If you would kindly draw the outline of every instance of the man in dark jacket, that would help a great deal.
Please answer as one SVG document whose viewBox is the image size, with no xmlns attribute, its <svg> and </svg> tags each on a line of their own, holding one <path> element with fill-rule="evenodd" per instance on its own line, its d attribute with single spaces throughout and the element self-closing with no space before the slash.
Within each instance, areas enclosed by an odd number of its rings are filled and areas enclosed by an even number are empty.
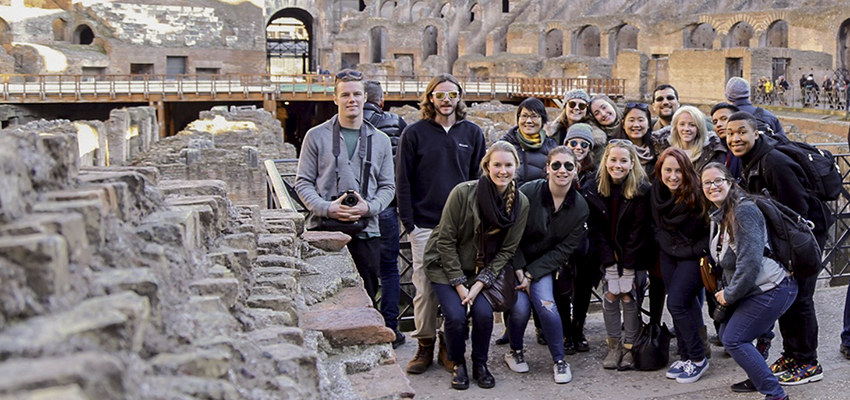
<svg viewBox="0 0 850 400">
<path fill-rule="evenodd" d="M 726 99 L 740 110 L 755 116 L 761 115 L 760 119 L 771 128 L 774 134 L 785 136 L 786 134 L 778 118 L 769 111 L 753 105 L 750 100 L 751 91 L 749 82 L 742 78 L 738 77 L 732 77 L 727 83 L 725 91 L 725 95 Z"/>
<path fill-rule="evenodd" d="M 766 135 L 761 135 L 757 128 L 758 121 L 747 112 L 738 112 L 729 116 L 726 128 L 726 137 L 730 150 L 743 162 L 742 185 L 748 193 L 761 194 L 766 189 L 773 198 L 816 223 L 814 233 L 823 248 L 827 234 L 827 218 L 822 202 L 805 191 L 808 183 L 804 170 L 788 156 L 775 148 L 778 141 Z M 784 354 L 771 365 L 772 372 L 778 375 L 779 383 L 785 385 L 794 385 L 817 381 L 823 379 L 823 370 L 817 359 L 818 324 L 814 308 L 813 297 L 817 275 L 798 280 L 799 292 L 793 304 L 778 321 L 783 338 Z"/>
<path fill-rule="evenodd" d="M 422 374 L 432 364 L 437 325 L 437 301 L 429 279 L 425 274 L 423 262 L 425 246 L 432 231 L 439 223 L 444 205 L 452 189 L 460 183 L 479 177 L 479 164 L 485 153 L 486 147 L 484 135 L 480 127 L 466 119 L 466 108 L 462 99 L 463 91 L 456 78 L 448 74 L 440 74 L 433 78 L 426 88 L 420 102 L 421 120 L 408 126 L 402 133 L 396 158 L 397 178 L 397 198 L 400 218 L 410 238 L 413 260 L 413 281 L 416 292 L 414 299 L 414 321 L 417 329 L 411 336 L 419 340 L 417 354 L 407 367 L 407 373 Z M 440 357 L 447 369 L 449 361 Z"/>
<path fill-rule="evenodd" d="M 384 318 L 386 326 L 395 332 L 396 338 L 392 343 L 393 349 L 405 343 L 405 337 L 398 329 L 398 306 L 400 294 L 400 280 L 398 266 L 399 244 L 399 229 L 398 216 L 395 198 L 379 215 L 379 222 L 381 234 L 380 272 L 381 286 L 381 295 L 380 310 Z M 387 135 L 391 141 L 393 157 L 397 152 L 398 141 L 402 131 L 407 125 L 403 119 L 398 114 L 383 111 L 383 92 L 379 82 L 370 80 L 365 82 L 365 90 L 367 97 L 363 113 L 364 120 Z"/>
</svg>

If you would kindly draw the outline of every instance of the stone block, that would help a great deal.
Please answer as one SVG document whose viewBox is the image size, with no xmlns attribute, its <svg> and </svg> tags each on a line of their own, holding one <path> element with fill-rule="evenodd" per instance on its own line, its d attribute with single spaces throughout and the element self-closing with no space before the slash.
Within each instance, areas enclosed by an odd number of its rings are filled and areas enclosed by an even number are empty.
<svg viewBox="0 0 850 400">
<path fill-rule="evenodd" d="M 104 288 L 107 294 L 113 294 L 125 291 L 131 291 L 141 296 L 147 297 L 150 305 L 152 309 L 157 309 L 159 303 L 158 292 L 159 286 L 158 279 L 155 273 L 149 269 L 145 268 L 133 268 L 127 269 L 108 270 L 96 273 L 94 279 L 94 283 Z"/>
<path fill-rule="evenodd" d="M 70 385 L 66 385 L 28 391 L 18 392 L 8 395 L 0 395 L 0 400 L 53 400 L 57 399 L 68 400 L 92 400 L 85 393 L 79 385 L 72 384 Z"/>
<path fill-rule="evenodd" d="M 303 215 L 297 212 L 277 209 L 264 209 L 259 212 L 264 225 L 287 225 L 291 224 L 297 235 L 304 231 L 304 225 L 305 221 Z"/>
<path fill-rule="evenodd" d="M 258 240 L 256 235 L 249 233 L 240 233 L 236 234 L 225 235 L 223 238 L 224 245 L 236 249 L 240 249 L 247 250 L 247 254 L 250 260 L 256 259 L 257 255 Z"/>
<path fill-rule="evenodd" d="M 165 196 L 175 195 L 186 196 L 218 196 L 223 198 L 227 198 L 227 183 L 220 180 L 170 180 L 160 182 L 159 187 Z"/>
<path fill-rule="evenodd" d="M 215 227 L 215 214 L 212 208 L 207 205 L 173 205 L 170 210 L 177 211 L 193 211 L 197 213 L 202 243 L 211 244 L 218 235 L 220 231 L 216 225 Z"/>
<path fill-rule="evenodd" d="M 63 202 L 83 200 L 90 200 L 97 201 L 103 205 L 104 213 L 113 212 L 118 214 L 116 194 L 105 187 L 100 188 L 94 188 L 72 189 L 52 191 L 44 193 L 45 199 L 56 202 Z"/>
<path fill-rule="evenodd" d="M 351 286 L 362 286 L 362 281 L 347 250 L 336 253 L 330 253 L 326 255 L 307 258 L 306 262 L 323 273 L 319 275 L 311 275 L 301 276 L 299 280 L 300 289 L 307 305 L 312 305 L 322 301 L 338 292 L 342 287 Z"/>
<path fill-rule="evenodd" d="M 302 347 L 289 344 L 276 344 L 261 347 L 263 357 L 272 360 L 274 363 L 277 374 L 288 376 L 297 382 L 308 391 L 313 391 L 319 388 L 318 359 L 317 354 Z"/>
<path fill-rule="evenodd" d="M 296 322 L 291 314 L 262 308 L 245 308 L 240 310 L 239 320 L 247 331 L 258 330 L 282 326 L 295 326 Z"/>
<path fill-rule="evenodd" d="M 49 171 L 49 177 L 54 181 L 64 185 L 70 184 L 71 180 L 77 177 L 80 167 L 80 162 L 79 147 L 76 135 L 67 134 L 41 133 L 39 136 L 39 141 L 48 154 L 53 158 L 54 162 Z"/>
<path fill-rule="evenodd" d="M 242 399 L 236 387 L 226 380 L 187 376 L 165 377 L 158 377 L 144 377 L 142 386 L 146 392 L 139 393 L 142 398 L 183 399 L 238 400 Z"/>
<path fill-rule="evenodd" d="M 109 206 L 100 200 L 74 200 L 72 201 L 50 201 L 38 203 L 34 206 L 34 211 L 42 213 L 68 213 L 75 212 L 81 215 L 85 224 L 86 234 L 89 244 L 96 246 L 102 246 L 105 240 L 103 223 Z"/>
<path fill-rule="evenodd" d="M 147 186 L 153 184 L 148 179 L 147 169 L 141 168 L 120 168 L 108 167 L 88 170 L 83 174 L 80 175 L 79 179 L 82 183 L 99 184 L 109 184 L 117 182 L 121 182 L 125 184 L 129 197 L 124 199 L 118 198 L 118 201 L 125 205 L 120 206 L 120 208 L 130 210 L 131 215 L 125 215 L 123 220 L 139 219 L 145 216 L 154 210 L 155 204 L 152 200 L 147 190 Z"/>
<path fill-rule="evenodd" d="M 257 238 L 257 246 L 260 248 L 264 248 L 268 250 L 269 254 L 273 254 L 291 256 L 297 256 L 295 235 L 291 234 L 260 234 Z"/>
<path fill-rule="evenodd" d="M 70 279 L 67 241 L 61 236 L 52 234 L 35 234 L 22 236 L 0 237 L 0 256 L 18 264 L 25 269 L 26 283 L 43 300 L 47 300 L 48 296 L 64 294 L 69 289 Z"/>
<path fill-rule="evenodd" d="M 276 255 L 271 254 L 269 255 L 262 255 L 257 257 L 256 264 L 263 267 L 284 267 L 290 269 L 295 269 L 300 271 L 300 275 L 310 275 L 321 274 L 321 272 L 314 266 L 296 257 Z"/>
<path fill-rule="evenodd" d="M 190 283 L 190 289 L 197 294 L 204 296 L 218 296 L 225 307 L 230 308 L 234 307 L 239 293 L 239 281 L 234 278 L 208 278 Z"/>
<path fill-rule="evenodd" d="M 230 369 L 231 353 L 221 349 L 199 349 L 188 353 L 172 354 L 160 354 L 152 358 L 149 362 L 153 369 L 154 373 L 161 375 L 185 375 L 198 377 L 215 378 L 224 378 Z"/>
<path fill-rule="evenodd" d="M 257 308 L 265 308 L 281 312 L 286 312 L 293 316 L 293 320 L 297 320 L 297 314 L 298 315 L 295 304 L 292 298 L 284 295 L 252 295 L 247 300 L 248 307 Z"/>
<path fill-rule="evenodd" d="M 0 137 L 0 168 L 3 172 L 0 176 L 0 187 L 4 188 L 0 192 L 0 220 L 12 220 L 24 215 L 27 211 L 28 199 L 34 194 L 30 166 L 24 158 L 24 154 L 19 153 L 17 144 L 12 136 Z"/>
<path fill-rule="evenodd" d="M 61 357 L 34 359 L 18 359 L 8 360 L 0 364 L 0 394 L 7 395 L 20 391 L 41 389 L 55 387 L 66 387 L 70 385 L 75 385 L 82 389 L 83 393 L 90 399 L 117 400 L 125 399 L 122 361 L 110 355 L 100 353 L 84 352 Z"/>
<path fill-rule="evenodd" d="M 54 234 L 61 235 L 67 243 L 69 261 L 81 265 L 87 265 L 91 258 L 91 253 L 82 215 L 77 213 L 67 213 L 65 214 L 33 214 L 22 220 L 6 225 L 0 226 L 0 236 L 40 234 Z"/>
<path fill-rule="evenodd" d="M 165 199 L 167 203 L 173 206 L 185 206 L 204 205 L 209 206 L 213 213 L 212 218 L 211 225 L 216 231 L 214 236 L 217 237 L 219 232 L 223 231 L 227 225 L 228 219 L 228 208 L 229 202 L 225 197 L 217 196 L 193 196 L 189 197 L 181 196 L 171 196 Z"/>
<path fill-rule="evenodd" d="M 398 364 L 392 364 L 390 365 L 381 365 L 369 371 L 359 373 L 348 376 L 353 386 L 362 399 L 376 400 L 403 399 L 410 399 L 415 397 L 415 390 L 411 387 L 410 382 Z"/>
<path fill-rule="evenodd" d="M 100 167 L 82 167 L 80 172 L 91 173 L 125 173 L 129 172 L 140 175 L 146 179 L 151 185 L 155 186 L 159 183 L 160 175 L 158 168 L 154 167 L 136 166 L 111 166 L 106 168 Z"/>
<path fill-rule="evenodd" d="M 225 247 L 216 252 L 212 252 L 207 255 L 211 262 L 224 266 L 230 269 L 235 275 L 240 276 L 243 274 L 248 273 L 252 270 L 252 262 L 248 250 L 242 249 L 233 249 Z"/>
<path fill-rule="evenodd" d="M 303 336 L 303 332 L 300 328 L 284 326 L 276 326 L 247 333 L 246 335 L 249 340 L 256 343 L 260 346 L 272 345 L 282 343 L 280 342 L 291 344 L 297 346 L 303 346 L 304 339 Z"/>
<path fill-rule="evenodd" d="M 391 329 L 385 327 L 382 315 L 376 309 L 359 307 L 355 308 L 341 308 L 318 310 L 309 309 L 300 315 L 301 322 L 300 327 L 305 330 L 312 330 L 321 332 L 331 345 L 338 348 L 347 346 L 381 344 L 393 342 L 395 336 Z"/>
<path fill-rule="evenodd" d="M 191 296 L 188 303 L 179 308 L 180 316 L 179 325 L 182 329 L 178 333 L 182 340 L 192 343 L 196 343 L 220 336 L 229 336 L 241 329 L 238 322 L 224 305 L 219 296 Z"/>
<path fill-rule="evenodd" d="M 186 249 L 191 250 L 197 249 L 201 247 L 201 232 L 198 214 L 195 210 L 171 210 L 169 211 L 159 211 L 149 215 L 136 230 L 136 233 L 144 239 L 148 241 L 165 245 L 176 246 L 180 246 Z"/>
<path fill-rule="evenodd" d="M 341 232 L 317 231 L 305 231 L 301 238 L 311 245 L 320 249 L 333 252 L 340 251 L 351 239 L 351 237 Z"/>
<path fill-rule="evenodd" d="M 343 287 L 334 295 L 310 307 L 310 311 L 318 311 L 354 308 L 372 308 L 372 302 L 364 288 L 361 286 Z"/>
<path fill-rule="evenodd" d="M 213 278 L 233 278 L 234 274 L 226 267 L 219 264 L 216 264 L 208 270 L 209 276 Z"/>
<path fill-rule="evenodd" d="M 277 278 L 283 276 L 296 276 L 300 275 L 298 270 L 289 268 L 279 267 L 264 267 L 260 268 L 254 268 L 253 273 L 255 280 L 266 278 Z"/>
<path fill-rule="evenodd" d="M 255 289 L 258 287 L 270 287 L 282 291 L 286 294 L 297 294 L 297 281 L 295 277 L 290 275 L 281 275 L 277 276 L 265 276 L 255 279 Z"/>
</svg>

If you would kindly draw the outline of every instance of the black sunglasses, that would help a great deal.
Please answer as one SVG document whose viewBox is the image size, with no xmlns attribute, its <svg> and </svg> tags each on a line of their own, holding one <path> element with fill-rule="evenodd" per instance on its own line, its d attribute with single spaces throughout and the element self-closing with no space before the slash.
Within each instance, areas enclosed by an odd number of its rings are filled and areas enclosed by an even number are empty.
<svg viewBox="0 0 850 400">
<path fill-rule="evenodd" d="M 342 79 L 347 77 L 362 78 L 362 74 L 360 71 L 354 70 L 347 69 L 339 71 L 336 75 L 337 80 L 338 79 Z"/>
<path fill-rule="evenodd" d="M 567 104 L 568 108 L 574 108 L 578 107 L 580 111 L 581 110 L 585 110 L 587 108 L 587 104 L 585 103 L 581 103 L 574 101 L 569 101 Z"/>
<path fill-rule="evenodd" d="M 676 100 L 676 96 L 672 95 L 667 95 L 666 98 L 666 100 L 671 101 Z M 661 96 L 659 96 L 655 98 L 656 103 L 657 102 L 661 102 L 665 100 L 665 97 Z"/>
<path fill-rule="evenodd" d="M 649 109 L 647 104 L 643 103 L 634 103 L 630 102 L 625 104 L 627 109 L 632 109 L 636 108 L 645 111 Z"/>
<path fill-rule="evenodd" d="M 570 147 L 576 147 L 580 146 L 581 148 L 586 149 L 589 147 L 589 143 L 583 140 L 580 142 L 577 140 L 570 140 L 568 143 Z"/>
<path fill-rule="evenodd" d="M 558 161 L 556 161 L 549 164 L 550 168 L 553 172 L 560 170 L 563 166 L 567 172 L 572 171 L 575 169 L 575 164 L 570 162 L 566 162 L 562 163 Z"/>
</svg>

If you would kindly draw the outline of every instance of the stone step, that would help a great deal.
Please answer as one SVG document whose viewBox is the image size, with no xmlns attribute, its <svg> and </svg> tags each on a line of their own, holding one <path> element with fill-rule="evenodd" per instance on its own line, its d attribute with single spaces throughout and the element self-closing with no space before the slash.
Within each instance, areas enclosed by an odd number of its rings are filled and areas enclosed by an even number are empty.
<svg viewBox="0 0 850 400">
<path fill-rule="evenodd" d="M 305 330 L 312 330 L 321 332 L 331 345 L 338 348 L 347 346 L 381 344 L 393 342 L 395 336 L 391 329 L 385 327 L 383 317 L 378 311 L 371 307 L 371 301 L 362 288 L 347 288 L 340 291 L 337 295 L 310 307 L 301 314 L 300 327 Z"/>
<path fill-rule="evenodd" d="M 98 272 L 94 274 L 94 284 L 103 288 L 106 293 L 110 294 L 114 294 L 126 291 L 131 291 L 148 299 L 151 309 L 156 317 L 157 323 L 159 320 L 159 284 L 157 276 L 150 269 L 144 268 L 132 268 L 128 269 L 120 269 Z"/>
<path fill-rule="evenodd" d="M 8 224 L 0 226 L 0 236 L 15 236 L 35 234 L 54 234 L 61 235 L 67 243 L 69 261 L 81 265 L 86 265 L 90 262 L 92 249 L 90 248 L 82 215 L 75 213 L 63 213 L 61 214 L 33 214 L 24 219 Z"/>
<path fill-rule="evenodd" d="M 257 251 L 258 245 L 257 236 L 252 233 L 237 233 L 223 236 L 223 245 L 235 249 L 240 249 L 248 251 L 248 257 L 251 261 L 257 258 Z"/>
<path fill-rule="evenodd" d="M 185 342 L 196 343 L 220 336 L 229 337 L 240 330 L 240 324 L 223 304 L 219 296 L 191 296 L 186 304 L 181 305 L 177 310 L 178 316 L 174 317 L 183 328 L 176 332 Z"/>
<path fill-rule="evenodd" d="M 208 270 L 208 273 L 211 278 L 234 278 L 234 274 L 226 267 L 220 264 L 216 264 Z"/>
<path fill-rule="evenodd" d="M 125 398 L 123 376 L 123 365 L 120 359 L 107 354 L 84 352 L 61 357 L 48 357 L 37 359 L 13 359 L 0 363 L 0 395 L 8 395 L 21 391 L 44 390 L 55 387 L 58 393 L 74 393 L 73 385 L 80 388 L 87 398 L 102 400 L 120 400 Z M 65 397 L 54 397 L 54 399 L 65 399 Z"/>
<path fill-rule="evenodd" d="M 305 221 L 303 215 L 297 212 L 278 209 L 264 209 L 260 211 L 260 217 L 264 225 L 278 225 L 291 226 L 296 234 L 301 234 L 304 230 L 304 225 Z"/>
<path fill-rule="evenodd" d="M 248 307 L 253 308 L 269 309 L 275 311 L 289 314 L 291 316 L 291 320 L 297 324 L 299 318 L 299 314 L 295 303 L 292 298 L 284 295 L 252 295 L 247 299 L 246 303 Z"/>
<path fill-rule="evenodd" d="M 241 324 L 244 326 L 246 331 L 253 331 L 285 326 L 293 326 L 297 325 L 297 319 L 293 319 L 291 314 L 284 312 L 280 312 L 264 308 L 243 308 L 238 316 Z"/>
<path fill-rule="evenodd" d="M 139 396 L 144 399 L 150 398 L 155 399 L 183 400 L 196 399 L 225 400 L 238 400 L 242 399 L 236 387 L 227 380 L 188 376 L 173 376 L 169 377 L 157 376 L 149 376 L 142 379 L 141 388 Z"/>
<path fill-rule="evenodd" d="M 311 245 L 324 251 L 335 252 L 342 250 L 351 239 L 351 237 L 341 232 L 319 231 L 307 231 L 302 235 L 302 239 Z"/>
<path fill-rule="evenodd" d="M 33 234 L 31 235 L 0 237 L 0 255 L 22 267 L 26 276 L 26 285 L 33 290 L 40 300 L 46 302 L 50 296 L 65 294 L 69 289 L 70 282 L 69 261 L 68 256 L 69 252 L 67 243 L 63 236 L 52 234 Z"/>
<path fill-rule="evenodd" d="M 71 200 L 69 201 L 46 201 L 35 204 L 33 208 L 35 212 L 39 213 L 58 214 L 77 213 L 82 216 L 85 227 L 86 236 L 89 244 L 95 247 L 99 247 L 104 245 L 104 221 L 108 212 L 109 206 L 100 200 Z"/>
<path fill-rule="evenodd" d="M 262 267 L 282 267 L 301 270 L 301 275 L 308 275 L 321 274 L 321 272 L 314 266 L 296 257 L 277 255 L 268 255 L 257 256 L 256 264 Z"/>
<path fill-rule="evenodd" d="M 169 353 L 159 354 L 149 360 L 149 364 L 153 369 L 154 373 L 160 375 L 183 375 L 218 379 L 226 377 L 230 369 L 231 355 L 229 351 L 214 348 L 212 349 L 199 349 L 184 353 L 175 354 Z"/>
<path fill-rule="evenodd" d="M 80 387 L 81 386 L 74 384 L 27 391 L 23 391 L 8 395 L 0 395 L 0 400 L 54 400 L 58 399 L 65 400 L 91 400 Z"/>
<path fill-rule="evenodd" d="M 157 202 L 148 195 L 148 186 L 156 186 L 156 180 L 148 178 L 152 175 L 151 168 L 139 167 L 99 167 L 87 169 L 78 178 L 84 184 L 105 184 L 122 183 L 126 185 L 126 189 L 116 185 L 118 201 L 122 205 L 118 207 L 126 212 L 123 217 L 124 221 L 138 220 L 146 216 L 157 208 Z"/>
<path fill-rule="evenodd" d="M 369 371 L 350 375 L 348 377 L 360 398 L 370 400 L 379 400 L 410 399 L 415 397 L 415 390 L 411 387 L 410 382 L 398 364 L 392 364 L 388 365 L 381 365 Z"/>
<path fill-rule="evenodd" d="M 306 262 L 322 272 L 320 275 L 308 275 L 299 277 L 300 292 L 304 297 L 305 303 L 309 306 L 318 303 L 335 294 L 343 287 L 362 286 L 362 280 L 357 272 L 349 253 L 345 251 L 307 258 Z"/>
<path fill-rule="evenodd" d="M 195 281 L 189 284 L 190 290 L 199 295 L 206 296 L 218 296 L 222 302 L 223 305 L 229 309 L 234 307 L 240 292 L 240 284 L 238 280 L 234 278 L 207 278 L 201 280 Z"/>
<path fill-rule="evenodd" d="M 221 232 L 227 227 L 229 218 L 228 213 L 229 200 L 224 197 L 218 196 L 172 196 L 166 197 L 166 202 L 172 206 L 208 206 L 212 212 L 211 226 L 215 228 L 217 232 Z"/>
<path fill-rule="evenodd" d="M 268 254 L 296 257 L 300 257 L 300 250 L 296 245 L 296 236 L 293 234 L 260 234 L 257 238 L 257 247 L 267 249 Z"/>
<path fill-rule="evenodd" d="M 197 211 L 191 210 L 170 210 L 168 211 L 158 211 L 147 216 L 136 229 L 136 234 L 146 241 L 169 246 L 179 246 L 189 250 L 193 250 L 201 248 L 202 244 L 202 234 Z"/>
<path fill-rule="evenodd" d="M 255 279 L 255 286 L 252 290 L 252 293 L 259 293 L 254 291 L 256 289 L 266 287 L 270 287 L 279 290 L 284 294 L 289 294 L 296 295 L 298 287 L 296 278 L 290 275 L 282 274 L 282 275 L 270 277 L 271 276 L 263 276 Z"/>
<path fill-rule="evenodd" d="M 282 343 L 286 343 L 298 346 L 303 346 L 304 339 L 303 336 L 303 330 L 296 327 L 276 326 L 250 332 L 246 334 L 246 338 L 260 346 L 272 345 Z"/>
<path fill-rule="evenodd" d="M 248 282 L 251 276 L 253 258 L 250 257 L 248 250 L 224 247 L 207 254 L 208 259 L 215 265 L 220 265 L 226 267 L 238 279 L 242 282 Z"/>
<path fill-rule="evenodd" d="M 263 357 L 272 360 L 278 375 L 284 375 L 296 381 L 306 391 L 318 391 L 319 387 L 318 358 L 317 354 L 302 347 L 290 344 L 283 343 L 261 347 Z"/>
<path fill-rule="evenodd" d="M 226 182 L 219 180 L 164 180 L 159 183 L 158 187 L 166 197 L 174 195 L 183 196 L 217 196 L 223 198 L 227 198 L 228 187 Z"/>
</svg>

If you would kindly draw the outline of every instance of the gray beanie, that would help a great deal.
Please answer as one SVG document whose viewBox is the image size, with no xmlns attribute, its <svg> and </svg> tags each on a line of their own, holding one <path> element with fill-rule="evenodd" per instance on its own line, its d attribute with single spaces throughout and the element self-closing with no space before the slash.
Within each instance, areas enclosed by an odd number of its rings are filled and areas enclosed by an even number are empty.
<svg viewBox="0 0 850 400">
<path fill-rule="evenodd" d="M 578 123 L 569 127 L 565 141 L 565 145 L 570 139 L 577 138 L 585 140 L 590 144 L 590 148 L 592 149 L 594 145 L 594 141 L 592 133 L 592 129 L 590 125 L 583 123 Z"/>
<path fill-rule="evenodd" d="M 748 82 L 742 78 L 738 77 L 732 77 L 727 83 L 725 91 L 725 96 L 728 101 L 733 102 L 744 99 L 749 99 L 750 95 L 750 86 Z"/>
<path fill-rule="evenodd" d="M 563 98 L 564 103 L 565 103 L 572 99 L 579 99 L 585 101 L 585 103 L 590 103 L 590 97 L 586 91 L 582 89 L 574 89 L 564 93 Z"/>
</svg>

